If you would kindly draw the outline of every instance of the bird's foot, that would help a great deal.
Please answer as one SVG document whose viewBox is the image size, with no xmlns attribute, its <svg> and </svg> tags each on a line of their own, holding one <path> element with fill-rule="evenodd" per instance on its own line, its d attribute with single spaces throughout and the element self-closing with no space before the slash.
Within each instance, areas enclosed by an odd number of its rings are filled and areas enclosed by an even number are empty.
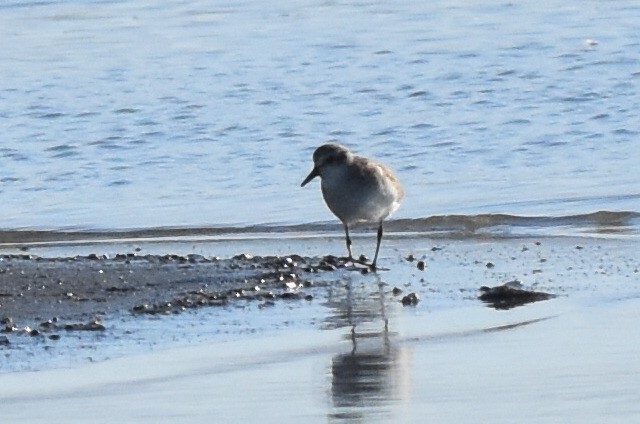
<svg viewBox="0 0 640 424">
<path fill-rule="evenodd" d="M 366 258 L 363 254 L 359 258 L 355 258 L 351 256 L 342 257 L 338 258 L 342 268 L 356 270 L 365 273 L 381 271 L 388 271 L 388 268 L 382 268 L 378 266 L 374 263 L 368 263 Z"/>
<path fill-rule="evenodd" d="M 342 265 L 346 268 L 351 268 L 359 270 L 364 269 L 368 269 L 370 265 L 360 259 L 353 258 L 352 256 L 349 256 L 340 258 Z"/>
<path fill-rule="evenodd" d="M 389 268 L 379 267 L 375 262 L 367 266 L 369 267 L 370 272 L 387 271 L 391 270 Z"/>
</svg>

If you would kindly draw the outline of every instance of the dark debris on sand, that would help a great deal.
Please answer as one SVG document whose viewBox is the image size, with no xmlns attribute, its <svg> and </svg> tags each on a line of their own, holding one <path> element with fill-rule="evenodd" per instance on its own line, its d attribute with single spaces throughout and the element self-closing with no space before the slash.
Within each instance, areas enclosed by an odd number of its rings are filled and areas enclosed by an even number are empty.
<svg viewBox="0 0 640 424">
<path fill-rule="evenodd" d="M 556 295 L 543 292 L 539 292 L 522 289 L 522 282 L 515 280 L 499 286 L 492 287 L 484 286 L 480 287 L 481 294 L 478 298 L 489 306 L 498 310 L 507 310 L 530 303 L 546 300 L 556 297 Z"/>
<path fill-rule="evenodd" d="M 90 331 L 103 330 L 104 326 L 96 317 L 117 313 L 131 313 L 135 316 L 173 314 L 204 307 L 221 307 L 237 302 L 259 302 L 259 306 L 269 306 L 279 301 L 310 301 L 314 297 L 304 291 L 314 285 L 308 275 L 343 269 L 361 270 L 355 264 L 343 258 L 328 256 L 317 258 L 306 258 L 298 255 L 261 257 L 242 254 L 226 259 L 196 255 L 143 255 L 128 253 L 112 256 L 92 254 L 84 256 L 56 258 L 44 258 L 28 254 L 12 255 L 0 255 L 0 316 L 6 334 L 28 334 L 33 336 L 48 333 L 59 337 L 60 330 L 73 331 Z M 49 320 L 45 317 L 57 317 Z"/>
</svg>

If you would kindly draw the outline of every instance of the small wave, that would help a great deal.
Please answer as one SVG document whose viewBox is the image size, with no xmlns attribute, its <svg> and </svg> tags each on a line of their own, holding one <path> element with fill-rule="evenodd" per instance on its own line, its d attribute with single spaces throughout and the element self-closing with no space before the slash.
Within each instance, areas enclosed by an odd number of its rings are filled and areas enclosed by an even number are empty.
<svg viewBox="0 0 640 424">
<path fill-rule="evenodd" d="M 456 239 L 570 236 L 611 237 L 640 237 L 640 212 L 626 211 L 619 212 L 609 211 L 599 211 L 593 213 L 563 216 L 521 216 L 505 214 L 447 215 L 418 218 L 390 220 L 385 222 L 385 233 L 399 236 L 406 235 Z M 311 237 L 331 233 L 342 234 L 342 225 L 335 221 L 290 225 L 280 225 L 264 224 L 248 226 L 210 227 L 172 227 L 101 230 L 54 230 L 10 229 L 0 230 L 0 246 L 14 246 L 38 244 L 93 243 L 138 240 L 177 241 L 182 240 L 215 240 Z M 353 229 L 354 232 L 372 230 L 376 225 L 363 225 Z"/>
<path fill-rule="evenodd" d="M 564 216 L 521 216 L 505 214 L 451 215 L 427 217 L 429 218 L 398 220 L 388 226 L 389 230 L 413 232 L 445 232 L 461 234 L 494 233 L 502 233 L 507 235 L 511 232 L 516 234 L 527 233 L 533 233 L 540 229 L 548 229 L 550 234 L 554 233 L 553 229 L 570 229 L 574 231 L 556 231 L 557 235 L 587 231 L 591 230 L 595 233 L 605 234 L 626 233 L 637 233 L 640 226 L 640 213 L 629 211 L 618 212 L 608 211 L 600 211 L 592 213 Z"/>
</svg>

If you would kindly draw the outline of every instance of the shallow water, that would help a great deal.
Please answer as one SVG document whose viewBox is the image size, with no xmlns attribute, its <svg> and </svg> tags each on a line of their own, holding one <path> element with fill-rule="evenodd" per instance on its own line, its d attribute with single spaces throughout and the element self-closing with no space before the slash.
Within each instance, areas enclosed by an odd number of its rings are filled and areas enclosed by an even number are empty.
<svg viewBox="0 0 640 424">
<path fill-rule="evenodd" d="M 628 422 L 638 419 L 638 347 L 629 341 L 638 337 L 635 315 L 638 305 L 637 299 L 591 308 L 573 308 L 570 302 L 550 303 L 508 315 L 469 309 L 411 315 L 404 310 L 392 318 L 391 332 L 357 331 L 357 342 L 350 341 L 348 329 L 321 332 L 292 331 L 284 335 L 219 344 L 209 344 L 126 358 L 65 370 L 0 375 L 4 417 L 27 423 L 44 423 L 57 416 L 70 423 L 85 422 L 87 409 L 97 412 L 97 422 L 108 422 L 99 417 L 132 419 L 145 423 L 183 422 L 196 423 L 215 419 L 219 422 L 253 421 L 267 417 L 269 421 L 299 423 L 422 422 L 426 419 L 442 422 L 472 421 L 483 415 L 498 423 L 517 422 L 536 423 L 558 421 L 575 423 Z M 561 310 L 559 316 L 546 315 Z M 532 315 L 543 319 L 527 320 Z"/>
<path fill-rule="evenodd" d="M 161 7 L 150 1 L 71 1 L 5 2 L 0 7 L 0 132 L 0 227 L 8 231 L 21 228 L 103 230 L 136 228 L 286 225 L 332 220 L 315 185 L 301 189 L 298 185 L 310 169 L 312 149 L 328 139 L 338 139 L 364 155 L 376 157 L 393 167 L 406 187 L 407 198 L 397 218 L 504 213 L 531 216 L 571 216 L 600 211 L 640 211 L 636 141 L 640 74 L 638 21 L 640 6 L 633 1 L 575 3 L 497 2 L 339 2 L 221 3 L 193 0 L 164 2 Z"/>
</svg>

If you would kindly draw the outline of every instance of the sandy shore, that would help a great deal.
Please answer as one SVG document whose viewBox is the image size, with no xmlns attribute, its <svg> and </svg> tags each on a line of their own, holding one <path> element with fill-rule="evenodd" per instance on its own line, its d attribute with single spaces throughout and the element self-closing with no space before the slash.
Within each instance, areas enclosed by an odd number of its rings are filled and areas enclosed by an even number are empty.
<svg viewBox="0 0 640 424">
<path fill-rule="evenodd" d="M 0 374 L 0 401 L 6 422 L 85 422 L 89 410 L 99 423 L 117 420 L 140 422 L 245 422 L 268 417 L 270 422 L 461 422 L 489 416 L 493 422 L 629 422 L 640 418 L 637 395 L 640 390 L 640 353 L 636 321 L 640 298 L 638 244 L 633 239 L 547 238 L 453 240 L 390 235 L 380 262 L 390 270 L 364 274 L 354 269 L 332 269 L 321 254 L 341 245 L 339 238 L 235 241 L 226 244 L 181 242 L 132 245 L 112 243 L 88 246 L 33 247 L 27 252 L 6 252 L 34 257 L 4 257 L 0 274 L 1 312 L 18 330 L 3 333 L 7 341 L 0 346 L 4 373 Z M 496 286 L 515 279 L 522 280 L 524 288 L 555 294 L 556 298 L 506 310 L 492 309 L 478 299 L 480 286 Z M 420 300 L 416 306 L 402 306 L 401 297 L 414 292 Z M 230 251 L 274 256 L 257 258 L 235 257 Z M 99 322 L 103 329 L 66 327 Z M 27 335 L 27 326 L 39 334 Z M 226 259 L 211 258 L 212 251 Z"/>
</svg>

